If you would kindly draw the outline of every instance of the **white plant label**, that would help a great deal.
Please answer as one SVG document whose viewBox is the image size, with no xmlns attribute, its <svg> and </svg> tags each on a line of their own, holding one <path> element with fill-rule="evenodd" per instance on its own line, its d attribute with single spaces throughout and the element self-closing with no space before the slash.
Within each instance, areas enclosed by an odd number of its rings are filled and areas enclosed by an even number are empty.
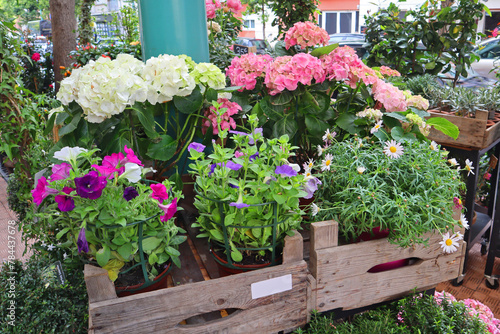
<svg viewBox="0 0 500 334">
<path fill-rule="evenodd" d="M 251 284 L 252 299 L 260 298 L 287 291 L 292 289 L 292 274 L 282 276 L 262 281 Z"/>
</svg>

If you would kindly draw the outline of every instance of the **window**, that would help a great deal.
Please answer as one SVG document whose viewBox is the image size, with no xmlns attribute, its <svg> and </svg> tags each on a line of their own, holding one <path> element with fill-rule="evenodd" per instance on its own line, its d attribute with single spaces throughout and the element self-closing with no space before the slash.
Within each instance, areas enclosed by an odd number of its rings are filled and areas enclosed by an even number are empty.
<svg viewBox="0 0 500 334">
<path fill-rule="evenodd" d="M 324 12 L 319 15 L 319 26 L 325 29 L 329 34 L 342 33 L 351 33 L 359 31 L 359 11 L 346 11 L 342 12 Z"/>
<path fill-rule="evenodd" d="M 253 20 L 245 20 L 244 23 L 244 27 L 247 29 L 255 29 L 255 20 L 251 19 Z"/>
</svg>

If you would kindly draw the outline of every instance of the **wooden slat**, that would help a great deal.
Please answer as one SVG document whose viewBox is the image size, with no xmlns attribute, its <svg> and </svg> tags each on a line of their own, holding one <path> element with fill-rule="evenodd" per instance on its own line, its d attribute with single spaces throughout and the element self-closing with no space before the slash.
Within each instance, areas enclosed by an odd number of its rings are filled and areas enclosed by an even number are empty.
<svg viewBox="0 0 500 334">
<path fill-rule="evenodd" d="M 311 223 L 311 244 L 314 244 L 314 249 L 318 250 L 325 248 L 334 247 L 338 245 L 338 223 L 334 221 L 325 221 L 321 222 Z"/>
<path fill-rule="evenodd" d="M 498 123 L 497 123 L 486 130 L 485 138 L 484 142 L 483 147 L 487 147 L 499 138 L 500 138 L 500 122 Z"/>
<path fill-rule="evenodd" d="M 315 278 L 317 287 L 316 308 L 320 311 L 326 311 L 339 308 L 350 309 L 371 305 L 376 303 L 401 297 L 414 289 L 423 290 L 433 287 L 443 281 L 458 277 L 459 267 L 463 266 L 464 248 L 463 244 L 457 252 L 450 254 L 444 254 L 439 244 L 442 239 L 441 235 L 437 233 L 428 233 L 429 246 L 417 245 L 412 248 L 400 248 L 399 246 L 390 244 L 386 239 L 382 239 L 333 247 L 325 247 L 321 242 L 318 250 L 314 242 L 311 248 L 311 261 L 310 266 L 312 274 Z M 417 259 L 414 264 L 396 269 L 369 274 L 368 270 L 375 266 L 380 264 L 407 258 L 413 258 Z M 334 222 L 329 222 L 333 227 L 338 225 Z M 323 221 L 321 227 L 326 226 Z"/>
<path fill-rule="evenodd" d="M 199 282 L 112 300 L 90 303 L 89 310 L 93 320 L 94 329 L 96 333 L 190 333 L 247 333 L 251 332 L 260 333 L 270 333 L 290 328 L 294 328 L 305 323 L 307 318 L 307 264 L 303 261 L 291 263 L 246 273 L 203 282 Z M 252 300 L 251 291 L 251 284 L 287 274 L 292 274 L 293 289 L 273 295 Z M 228 308 L 235 308 L 240 310 L 226 317 L 207 324 L 195 325 L 178 325 L 181 321 L 189 317 Z"/>
<path fill-rule="evenodd" d="M 303 239 L 301 234 L 294 230 L 294 236 L 286 236 L 286 246 L 283 250 L 283 263 L 291 263 L 303 260 Z"/>
<path fill-rule="evenodd" d="M 107 270 L 87 264 L 84 267 L 84 273 L 85 281 L 88 293 L 89 303 L 102 301 L 103 300 L 116 299 L 117 297 L 115 290 L 114 284 L 109 278 Z"/>
</svg>

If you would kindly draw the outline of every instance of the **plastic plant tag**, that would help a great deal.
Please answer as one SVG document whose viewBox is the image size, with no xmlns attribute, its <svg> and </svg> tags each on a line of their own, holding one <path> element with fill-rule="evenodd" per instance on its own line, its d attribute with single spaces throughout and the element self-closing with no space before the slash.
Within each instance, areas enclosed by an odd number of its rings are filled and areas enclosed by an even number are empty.
<svg viewBox="0 0 500 334">
<path fill-rule="evenodd" d="M 262 281 L 251 284 L 252 299 L 260 298 L 287 291 L 292 289 L 292 274 L 282 276 Z"/>
<path fill-rule="evenodd" d="M 56 262 L 43 269 L 42 273 L 41 275 L 46 287 L 50 286 L 63 285 L 66 281 L 64 272 L 60 261 L 56 261 Z"/>
</svg>

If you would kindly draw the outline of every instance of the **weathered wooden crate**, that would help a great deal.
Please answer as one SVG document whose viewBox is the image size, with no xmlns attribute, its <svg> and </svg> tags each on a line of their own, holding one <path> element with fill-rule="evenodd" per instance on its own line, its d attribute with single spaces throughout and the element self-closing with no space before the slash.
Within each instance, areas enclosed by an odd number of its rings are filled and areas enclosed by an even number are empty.
<svg viewBox="0 0 500 334">
<path fill-rule="evenodd" d="M 431 116 L 428 118 L 437 117 L 441 117 L 447 119 L 458 127 L 460 131 L 458 138 L 456 140 L 432 128 L 428 137 L 431 140 L 433 140 L 440 144 L 450 145 L 467 148 L 476 149 L 481 149 L 487 147 L 500 137 L 500 123 L 497 123 L 492 126 L 488 127 L 488 111 L 476 111 L 476 118 L 468 118 L 440 113 L 429 110 Z"/>
<path fill-rule="evenodd" d="M 307 264 L 303 259 L 303 240 L 300 234 L 296 233 L 293 237 L 286 237 L 282 265 L 226 277 L 172 287 L 117 299 L 113 284 L 109 279 L 105 270 L 87 265 L 85 269 L 85 278 L 89 297 L 90 333 L 97 333 L 207 333 L 272 333 L 296 328 L 306 323 L 313 305 L 307 303 L 313 300 L 310 296 L 314 280 L 309 273 Z M 267 296 L 259 297 L 255 294 L 262 293 L 262 285 L 271 285 L 269 280 L 277 278 L 291 283 L 288 290 L 280 292 L 269 291 Z M 207 322 L 196 321 L 187 325 L 184 320 L 226 309 L 235 311 L 228 316 Z"/>
<path fill-rule="evenodd" d="M 442 240 L 441 234 L 429 234 L 429 247 L 417 246 L 413 248 L 405 249 L 389 243 L 386 239 L 382 239 L 344 245 L 338 245 L 338 223 L 334 221 L 312 223 L 310 259 L 310 269 L 316 281 L 316 296 L 315 309 L 322 312 L 337 309 L 350 310 L 398 298 L 408 294 L 414 289 L 420 291 L 435 287 L 438 283 L 458 277 L 462 267 L 466 247 L 462 244 L 456 253 L 444 254 L 438 242 Z M 372 273 L 367 271 L 376 265 L 407 258 L 413 258 L 417 260 L 411 265 L 382 272 Z"/>
</svg>

